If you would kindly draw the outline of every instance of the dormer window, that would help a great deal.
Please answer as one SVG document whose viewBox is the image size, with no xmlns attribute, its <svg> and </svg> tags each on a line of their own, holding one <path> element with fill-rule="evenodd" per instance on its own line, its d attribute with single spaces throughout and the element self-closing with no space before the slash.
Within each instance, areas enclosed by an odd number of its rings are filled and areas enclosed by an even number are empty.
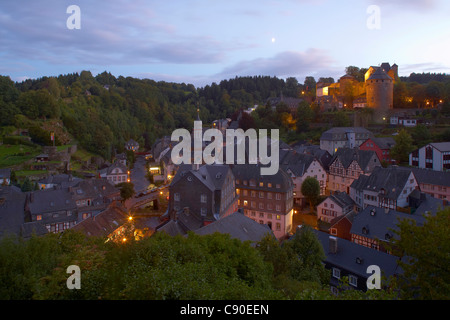
<svg viewBox="0 0 450 320">
<path fill-rule="evenodd" d="M 363 259 L 359 257 L 356 258 L 356 263 L 358 264 L 362 264 L 363 263 Z"/>
<path fill-rule="evenodd" d="M 362 229 L 362 233 L 366 235 L 369 233 L 369 229 L 367 227 L 363 227 Z"/>
</svg>

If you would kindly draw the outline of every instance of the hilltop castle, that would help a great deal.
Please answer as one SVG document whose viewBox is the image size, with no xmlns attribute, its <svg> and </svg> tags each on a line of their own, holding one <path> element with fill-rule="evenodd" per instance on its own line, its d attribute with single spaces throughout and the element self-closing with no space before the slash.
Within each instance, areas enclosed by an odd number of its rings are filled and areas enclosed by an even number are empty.
<svg viewBox="0 0 450 320">
<path fill-rule="evenodd" d="M 389 116 L 389 110 L 393 108 L 393 94 L 394 84 L 398 79 L 398 66 L 395 64 L 383 63 L 379 66 L 370 66 L 364 77 L 364 81 L 358 81 L 354 76 L 346 74 L 339 79 L 337 83 L 330 84 L 319 82 L 316 88 L 316 101 L 322 110 L 347 108 L 348 109 L 368 107 L 374 109 L 374 121 L 379 122 L 384 121 Z"/>
</svg>

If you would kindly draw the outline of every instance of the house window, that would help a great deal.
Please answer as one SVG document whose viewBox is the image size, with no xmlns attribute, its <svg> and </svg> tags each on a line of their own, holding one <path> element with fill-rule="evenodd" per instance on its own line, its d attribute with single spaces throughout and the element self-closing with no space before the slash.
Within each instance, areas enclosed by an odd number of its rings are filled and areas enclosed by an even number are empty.
<svg viewBox="0 0 450 320">
<path fill-rule="evenodd" d="M 175 201 L 180 201 L 180 194 L 179 193 L 175 193 L 174 198 Z"/>
<path fill-rule="evenodd" d="M 279 231 L 281 230 L 281 224 L 280 223 L 276 223 L 276 230 Z"/>
<path fill-rule="evenodd" d="M 357 277 L 352 275 L 349 275 L 349 284 L 355 287 L 357 287 Z"/>
<path fill-rule="evenodd" d="M 264 192 L 259 192 L 259 198 L 264 198 Z"/>
<path fill-rule="evenodd" d="M 42 215 L 37 215 L 36 218 L 36 220 L 42 220 Z"/>
<path fill-rule="evenodd" d="M 281 200 L 281 194 L 278 194 L 277 192 L 276 196 L 276 200 Z"/>
<path fill-rule="evenodd" d="M 260 218 L 264 218 L 264 213 L 262 212 L 260 212 L 259 215 Z"/>
<path fill-rule="evenodd" d="M 280 215 L 276 215 L 276 219 L 279 220 L 281 220 L 281 216 Z"/>
<path fill-rule="evenodd" d="M 340 270 L 336 268 L 333 268 L 333 277 L 338 278 L 336 279 L 340 279 Z"/>
<path fill-rule="evenodd" d="M 272 199 L 272 193 L 267 193 L 267 199 Z"/>
<path fill-rule="evenodd" d="M 248 205 L 248 201 L 246 200 L 244 200 L 244 206 L 247 206 Z"/>
<path fill-rule="evenodd" d="M 206 212 L 206 208 L 201 208 L 201 216 L 206 216 L 207 210 Z"/>
<path fill-rule="evenodd" d="M 263 187 L 264 185 L 263 181 L 262 183 L 261 181 L 259 184 L 260 187 Z"/>
<path fill-rule="evenodd" d="M 279 212 L 281 211 L 281 206 L 280 205 L 276 205 L 276 211 Z"/>
<path fill-rule="evenodd" d="M 259 203 L 259 209 L 264 209 L 264 203 Z"/>
<path fill-rule="evenodd" d="M 272 186 L 272 184 L 270 183 L 268 183 L 268 187 L 271 188 Z"/>
<path fill-rule="evenodd" d="M 206 194 L 201 194 L 201 203 L 206 203 L 207 202 L 207 198 Z"/>
<path fill-rule="evenodd" d="M 337 235 L 337 229 L 335 228 L 331 228 L 330 230 L 330 234 L 333 235 Z"/>
</svg>

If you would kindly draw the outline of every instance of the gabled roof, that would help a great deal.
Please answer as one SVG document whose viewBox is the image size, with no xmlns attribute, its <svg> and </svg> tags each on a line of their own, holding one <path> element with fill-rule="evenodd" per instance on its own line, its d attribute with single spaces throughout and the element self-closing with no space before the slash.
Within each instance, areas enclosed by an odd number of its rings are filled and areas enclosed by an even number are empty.
<svg viewBox="0 0 450 320">
<path fill-rule="evenodd" d="M 423 225 L 425 218 L 422 214 L 410 214 L 378 207 L 368 206 L 354 217 L 350 233 L 373 239 L 377 239 L 389 242 L 390 238 L 386 238 L 386 234 L 395 239 L 396 235 L 392 230 L 398 230 L 398 224 L 401 220 L 406 219 L 416 220 L 417 225 Z M 363 228 L 365 229 L 363 233 Z"/>
<path fill-rule="evenodd" d="M 261 224 L 247 217 L 240 212 L 235 212 L 230 215 L 222 219 L 216 221 L 208 225 L 194 231 L 196 234 L 203 235 L 212 234 L 216 232 L 220 233 L 229 234 L 233 238 L 238 239 L 242 241 L 250 241 L 254 243 L 258 242 L 268 234 L 273 235 L 272 230 L 266 225 Z"/>
<path fill-rule="evenodd" d="M 449 152 L 450 150 L 450 142 L 438 142 L 436 143 L 430 143 L 431 147 L 432 146 L 438 150 L 442 152 Z"/>
<path fill-rule="evenodd" d="M 353 205 L 354 203 L 354 202 L 346 192 L 336 192 L 332 194 L 327 198 L 333 200 L 334 202 L 342 208 L 344 208 L 350 205 Z"/>
<path fill-rule="evenodd" d="M 330 228 L 334 225 L 338 223 L 340 221 L 345 218 L 351 223 L 352 223 L 354 218 L 357 214 L 357 212 L 352 210 L 346 214 L 339 216 L 336 217 L 332 219 L 329 223 Z"/>
<path fill-rule="evenodd" d="M 28 198 L 27 205 L 31 214 L 41 214 L 51 212 L 70 210 L 75 210 L 77 207 L 75 202 L 72 198 L 71 193 L 66 189 L 57 189 L 53 188 L 51 189 L 41 190 L 28 193 Z"/>
<path fill-rule="evenodd" d="M 383 188 L 385 192 L 383 196 L 390 199 L 397 199 L 402 191 L 410 176 L 411 171 L 405 170 L 401 170 L 396 167 L 390 167 L 386 168 L 380 167 L 375 167 L 373 171 L 369 177 L 361 175 L 357 180 L 352 183 L 351 187 L 359 191 L 365 190 L 370 191 L 377 192 L 381 192 Z"/>
<path fill-rule="evenodd" d="M 127 222 L 127 213 L 124 209 L 120 207 L 115 205 L 110 205 L 107 209 L 95 216 L 86 219 L 71 228 L 76 231 L 80 231 L 89 236 L 108 236 L 118 228 L 123 225 Z"/>
<path fill-rule="evenodd" d="M 176 175 L 172 181 L 171 186 L 175 185 L 179 181 L 187 177 L 187 175 L 191 175 L 195 177 L 200 182 L 212 191 L 221 190 L 229 171 L 231 170 L 228 165 L 218 164 L 213 164 L 211 165 L 205 165 L 201 166 L 198 170 L 194 170 L 191 165 L 180 165 Z"/>
<path fill-rule="evenodd" d="M 333 265 L 346 270 L 356 275 L 364 278 L 368 278 L 367 268 L 371 265 L 378 265 L 382 271 L 383 275 L 387 277 L 401 273 L 397 265 L 399 258 L 395 256 L 376 250 L 360 245 L 344 239 L 335 237 L 337 244 L 337 253 L 331 253 L 330 248 L 330 235 L 324 232 L 313 230 L 323 247 L 327 262 Z"/>
<path fill-rule="evenodd" d="M 381 149 L 391 149 L 394 145 L 395 147 L 395 140 L 391 137 L 376 137 L 372 138 L 369 138 Z"/>
<path fill-rule="evenodd" d="M 356 161 L 362 170 L 365 171 L 369 163 L 374 157 L 378 158 L 375 152 L 371 150 L 361 150 L 357 148 L 352 149 L 350 148 L 339 148 L 334 155 L 330 163 L 331 165 L 336 159 L 340 161 L 344 168 L 348 168 L 354 160 Z"/>
<path fill-rule="evenodd" d="M 88 199 L 86 198 L 94 199 L 114 196 L 120 194 L 120 190 L 112 185 L 111 183 L 103 179 L 93 178 L 95 179 L 90 179 L 79 181 L 74 187 L 70 188 L 70 191 L 74 200 L 83 199 Z"/>
<path fill-rule="evenodd" d="M 400 166 L 396 168 L 400 169 L 398 170 L 412 171 L 417 180 L 419 184 L 430 184 L 442 186 L 450 187 L 450 171 L 439 171 L 428 169 L 423 168 L 407 167 L 400 167 Z"/>
<path fill-rule="evenodd" d="M 232 169 L 236 180 L 240 180 L 239 188 L 243 187 L 243 182 L 244 180 L 248 181 L 253 180 L 257 181 L 256 185 L 251 187 L 249 183 L 244 188 L 250 188 L 256 190 L 276 192 L 287 192 L 292 188 L 293 184 L 291 177 L 285 172 L 283 168 L 279 168 L 278 172 L 273 175 L 261 175 L 260 171 L 261 167 L 260 165 L 248 164 L 242 164 L 238 165 L 234 165 Z M 259 182 L 263 182 L 263 187 L 259 187 Z M 280 184 L 280 188 L 276 188 L 276 184 Z M 268 183 L 272 184 L 271 188 L 268 187 Z"/>
<path fill-rule="evenodd" d="M 304 153 L 298 153 L 293 150 L 280 150 L 280 157 L 279 161 L 282 168 L 287 172 L 291 171 L 295 175 L 293 176 L 299 177 L 303 176 L 311 164 L 316 158 L 312 155 Z"/>
<path fill-rule="evenodd" d="M 362 134 L 366 134 L 370 137 L 374 135 L 373 134 L 372 132 L 362 127 L 334 127 L 322 133 L 320 140 L 331 140 L 329 141 L 338 140 L 347 140 L 347 138 L 342 138 L 342 135 L 349 133 Z M 339 134 L 341 138 L 335 139 L 334 137 L 335 134 Z"/>
</svg>

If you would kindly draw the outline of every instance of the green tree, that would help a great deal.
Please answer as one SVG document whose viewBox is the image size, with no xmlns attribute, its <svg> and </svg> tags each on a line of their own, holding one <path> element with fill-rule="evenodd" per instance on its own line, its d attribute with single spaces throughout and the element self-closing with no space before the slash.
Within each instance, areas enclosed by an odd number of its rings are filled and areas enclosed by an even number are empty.
<svg viewBox="0 0 450 320">
<path fill-rule="evenodd" d="M 411 136 L 405 129 L 401 129 L 399 133 L 394 137 L 395 143 L 394 147 L 391 150 L 391 156 L 396 160 L 398 164 L 402 164 L 410 162 L 409 161 L 409 153 L 414 149 L 413 145 L 413 141 Z"/>
<path fill-rule="evenodd" d="M 311 212 L 313 211 L 313 208 L 316 201 L 319 198 L 320 194 L 320 186 L 319 182 L 316 178 L 312 177 L 307 177 L 302 183 L 301 188 L 301 192 L 306 199 L 309 203 Z"/>
<path fill-rule="evenodd" d="M 325 259 L 325 255 L 321 244 L 314 233 L 310 226 L 304 226 L 297 231 L 292 239 L 285 244 L 286 248 L 289 252 L 290 270 L 291 276 L 298 281 L 306 281 L 318 283 L 322 286 L 329 284 L 329 272 L 324 267 L 322 263 Z"/>
<path fill-rule="evenodd" d="M 399 222 L 398 227 L 394 232 L 398 235 L 393 240 L 392 247 L 399 256 L 405 259 L 399 260 L 399 264 L 403 271 L 402 275 L 398 280 L 397 285 L 400 292 L 400 297 L 404 299 L 446 300 L 450 299 L 450 232 L 450 207 L 447 207 L 437 212 L 435 215 L 428 214 L 423 225 L 418 225 L 415 220 L 409 219 L 404 219 Z"/>
<path fill-rule="evenodd" d="M 314 120 L 314 116 L 315 116 L 314 112 L 310 106 L 306 101 L 299 103 L 297 110 L 296 120 L 296 124 L 297 132 L 305 132 L 309 130 L 309 126 L 312 121 Z"/>
<path fill-rule="evenodd" d="M 123 201 L 125 201 L 133 197 L 135 193 L 134 186 L 134 184 L 130 182 L 123 182 L 119 184 L 117 184 L 117 186 L 120 190 L 120 194 Z"/>
</svg>

